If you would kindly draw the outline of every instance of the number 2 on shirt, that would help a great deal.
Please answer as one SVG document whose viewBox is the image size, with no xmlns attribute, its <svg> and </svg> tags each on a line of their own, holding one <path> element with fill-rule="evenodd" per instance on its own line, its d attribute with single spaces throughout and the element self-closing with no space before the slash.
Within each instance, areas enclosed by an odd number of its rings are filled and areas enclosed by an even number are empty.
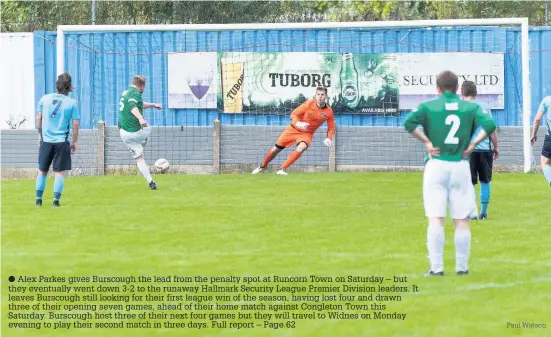
<svg viewBox="0 0 551 337">
<path fill-rule="evenodd" d="M 446 126 L 447 125 L 451 125 L 451 128 L 444 142 L 446 144 L 458 144 L 459 142 L 459 138 L 455 137 L 460 125 L 460 120 L 458 116 L 456 115 L 450 114 L 452 115 L 448 115 L 445 121 Z"/>
</svg>

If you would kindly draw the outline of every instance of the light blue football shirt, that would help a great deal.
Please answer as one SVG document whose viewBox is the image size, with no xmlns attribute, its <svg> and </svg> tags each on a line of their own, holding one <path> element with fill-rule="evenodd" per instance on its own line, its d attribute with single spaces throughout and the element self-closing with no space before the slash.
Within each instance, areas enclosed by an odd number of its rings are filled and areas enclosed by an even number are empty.
<svg viewBox="0 0 551 337">
<path fill-rule="evenodd" d="M 551 136 L 551 96 L 547 96 L 542 99 L 542 100 L 538 109 L 538 112 L 543 111 L 546 124 L 548 129 L 547 134 Z"/>
<path fill-rule="evenodd" d="M 478 144 L 475 150 L 476 151 L 490 151 L 492 150 L 490 146 L 490 140 L 489 136 L 482 141 Z M 491 118 L 492 116 L 491 109 L 485 104 L 477 101 L 475 100 L 471 100 L 471 102 L 478 104 L 481 108 L 484 114 L 489 114 Z M 471 137 L 471 142 L 477 137 L 479 133 L 482 129 L 482 127 L 478 127 L 476 131 L 474 133 L 472 139 Z"/>
<path fill-rule="evenodd" d="M 77 120 L 80 119 L 80 114 L 76 100 L 62 94 L 52 93 L 43 96 L 40 100 L 37 107 L 37 111 L 42 113 L 42 141 L 50 143 L 59 143 L 68 141 L 69 131 L 73 120 Z"/>
</svg>

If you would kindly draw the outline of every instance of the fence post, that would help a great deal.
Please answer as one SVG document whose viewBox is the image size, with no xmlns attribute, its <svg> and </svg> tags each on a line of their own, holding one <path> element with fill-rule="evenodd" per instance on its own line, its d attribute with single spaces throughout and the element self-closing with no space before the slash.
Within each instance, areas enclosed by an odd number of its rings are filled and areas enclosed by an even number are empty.
<svg viewBox="0 0 551 337">
<path fill-rule="evenodd" d="M 215 174 L 219 174 L 220 172 L 220 158 L 221 136 L 220 132 L 221 130 L 220 123 L 219 119 L 214 121 L 213 130 L 213 173 Z"/>
<path fill-rule="evenodd" d="M 336 142 L 337 138 L 338 137 L 334 136 L 333 144 L 329 148 L 329 156 L 328 160 L 329 164 L 328 171 L 331 172 L 336 172 Z"/>
<path fill-rule="evenodd" d="M 97 154 L 97 163 L 96 167 L 98 176 L 99 175 L 105 175 L 105 121 L 99 121 L 98 124 L 98 131 Z"/>
</svg>

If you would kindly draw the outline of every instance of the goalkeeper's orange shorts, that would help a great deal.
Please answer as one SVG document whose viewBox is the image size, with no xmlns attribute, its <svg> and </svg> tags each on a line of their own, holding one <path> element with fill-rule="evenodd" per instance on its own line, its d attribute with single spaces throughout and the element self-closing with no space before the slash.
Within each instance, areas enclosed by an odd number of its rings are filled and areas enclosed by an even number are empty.
<svg viewBox="0 0 551 337">
<path fill-rule="evenodd" d="M 288 125 L 276 142 L 276 146 L 280 148 L 286 148 L 298 143 L 302 142 L 306 143 L 308 147 L 309 147 L 312 140 L 313 134 L 306 132 L 302 132 L 298 130 L 291 125 Z"/>
</svg>

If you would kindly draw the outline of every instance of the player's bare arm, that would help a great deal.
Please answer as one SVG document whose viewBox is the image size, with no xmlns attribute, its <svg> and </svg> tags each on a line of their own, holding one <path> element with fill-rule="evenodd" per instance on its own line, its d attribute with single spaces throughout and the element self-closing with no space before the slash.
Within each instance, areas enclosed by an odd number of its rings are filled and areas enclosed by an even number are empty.
<svg viewBox="0 0 551 337">
<path fill-rule="evenodd" d="M 79 121 L 78 119 L 74 119 L 72 122 L 73 134 L 73 141 L 71 145 L 71 148 L 73 153 L 77 151 L 78 147 L 79 126 Z"/>
<path fill-rule="evenodd" d="M 491 141 L 493 146 L 494 160 L 496 160 L 499 158 L 499 154 L 500 154 L 498 141 L 497 132 L 494 132 L 490 137 Z"/>
<path fill-rule="evenodd" d="M 143 105 L 144 109 L 149 108 L 156 108 L 158 110 L 162 109 L 162 105 L 158 103 L 154 103 L 144 102 Z"/>
<path fill-rule="evenodd" d="M 432 159 L 432 156 L 439 156 L 440 154 L 440 150 L 439 148 L 435 148 L 432 143 L 420 128 L 416 128 L 411 133 L 414 137 L 421 141 L 425 146 L 430 158 Z"/>
<path fill-rule="evenodd" d="M 531 141 L 530 139 L 532 145 L 533 144 L 537 141 L 537 133 L 539 129 L 540 124 L 544 114 L 543 109 L 536 114 L 533 124 L 532 130 Z"/>
<path fill-rule="evenodd" d="M 40 110 L 37 114 L 36 120 L 37 130 L 38 128 L 39 141 L 43 140 L 42 139 L 42 113 Z"/>
<path fill-rule="evenodd" d="M 148 125 L 147 121 L 145 121 L 145 120 L 137 107 L 134 107 L 131 111 L 133 115 L 137 118 L 141 125 L 144 127 Z"/>
<path fill-rule="evenodd" d="M 407 116 L 404 125 L 406 130 L 425 145 L 428 155 L 432 160 L 432 156 L 440 156 L 440 148 L 435 148 L 430 140 L 423 131 L 418 128 L 419 125 L 423 125 L 425 118 L 425 113 L 424 108 L 421 104 L 418 108 Z"/>
<path fill-rule="evenodd" d="M 474 150 L 479 143 L 485 139 L 488 135 L 484 129 L 482 129 L 479 133 L 477 137 L 471 142 L 468 148 L 464 151 L 463 158 L 467 158 Z"/>
</svg>

